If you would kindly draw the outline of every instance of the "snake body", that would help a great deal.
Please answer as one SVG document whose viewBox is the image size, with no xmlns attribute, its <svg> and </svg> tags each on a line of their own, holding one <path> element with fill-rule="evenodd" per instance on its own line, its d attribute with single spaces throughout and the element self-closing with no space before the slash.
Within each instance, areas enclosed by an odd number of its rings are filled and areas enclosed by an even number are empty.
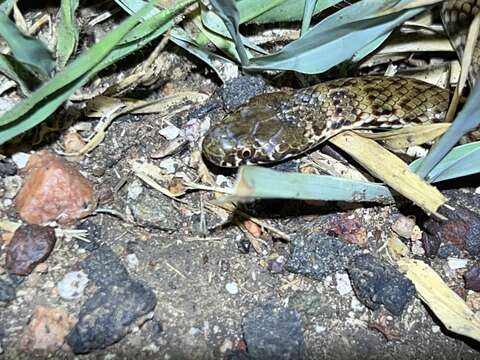
<svg viewBox="0 0 480 360">
<path fill-rule="evenodd" d="M 304 153 L 343 130 L 365 128 L 397 128 L 420 123 L 442 122 L 445 117 L 449 101 L 449 91 L 418 80 L 401 77 L 365 76 L 367 77 L 338 79 L 302 89 L 269 93 L 253 97 L 247 102 L 210 129 L 204 138 L 202 147 L 204 156 L 211 162 L 221 167 L 236 167 L 243 164 L 262 164 L 276 162 Z M 462 55 L 469 24 L 480 8 L 480 0 L 446 1 L 442 7 L 442 17 L 451 40 L 459 55 Z M 477 42 L 470 73 L 472 85 L 479 71 L 480 61 L 480 46 Z"/>
</svg>

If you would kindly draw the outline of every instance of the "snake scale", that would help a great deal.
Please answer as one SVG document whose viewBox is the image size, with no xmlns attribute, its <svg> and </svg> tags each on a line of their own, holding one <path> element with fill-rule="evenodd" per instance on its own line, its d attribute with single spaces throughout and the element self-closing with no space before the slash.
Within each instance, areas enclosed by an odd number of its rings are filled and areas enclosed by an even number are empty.
<svg viewBox="0 0 480 360">
<path fill-rule="evenodd" d="M 367 76 L 365 77 L 338 79 L 299 90 L 281 91 L 259 95 L 252 98 L 211 128 L 205 136 L 202 146 L 204 156 L 215 165 L 223 167 L 236 167 L 243 164 L 263 164 L 281 161 L 303 153 L 317 146 L 330 137 L 344 130 L 364 128 L 396 128 L 421 123 L 442 122 L 446 116 L 449 100 L 449 91 L 418 80 L 400 77 Z M 480 0 L 450 0 L 443 3 L 441 13 L 444 24 L 451 41 L 459 56 L 462 56 L 469 27 L 471 22 L 480 9 Z M 480 72 L 480 43 L 477 42 L 473 55 L 472 65 L 469 72 L 472 85 Z"/>
</svg>

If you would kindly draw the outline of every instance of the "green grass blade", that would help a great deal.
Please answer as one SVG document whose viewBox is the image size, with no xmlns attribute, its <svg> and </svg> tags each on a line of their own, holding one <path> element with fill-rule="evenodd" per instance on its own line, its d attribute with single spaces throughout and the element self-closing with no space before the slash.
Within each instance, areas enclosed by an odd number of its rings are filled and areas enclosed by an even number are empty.
<svg viewBox="0 0 480 360">
<path fill-rule="evenodd" d="M 385 4 L 392 1 L 385 2 L 369 0 L 363 0 L 337 12 L 316 25 L 301 38 L 289 44 L 275 54 L 258 57 L 252 60 L 249 69 L 262 70 L 270 69 L 277 70 L 292 70 L 304 73 L 318 73 L 323 72 L 340 63 L 351 58 L 362 49 L 408 19 L 422 12 L 424 8 L 413 9 L 375 18 L 375 14 L 381 13 L 385 8 Z"/>
<path fill-rule="evenodd" d="M 462 136 L 471 131 L 480 125 L 480 108 L 478 104 L 480 103 L 480 82 L 477 82 L 468 99 L 465 105 L 445 134 L 437 141 L 428 154 L 423 160 L 419 166 L 416 172 L 419 176 L 426 178 L 427 181 L 430 180 L 430 173 L 432 170 L 444 157 L 461 138 Z"/>
<path fill-rule="evenodd" d="M 454 148 L 430 171 L 428 177 L 430 182 L 438 182 L 475 174 L 480 172 L 480 141 L 467 144 L 461 145 Z M 408 166 L 414 171 L 416 171 L 422 162 L 423 159 L 417 159 Z"/>
<path fill-rule="evenodd" d="M 277 6 L 248 21 L 257 24 L 261 24 L 281 22 L 289 22 L 302 20 L 304 13 L 304 0 L 288 0 Z M 314 10 L 314 15 L 324 10 L 341 2 L 343 0 L 318 0 Z M 269 3 L 269 1 L 248 0 L 254 2 L 255 1 L 259 3 Z M 240 5 L 237 6 L 241 9 Z"/>
<path fill-rule="evenodd" d="M 60 20 L 58 30 L 57 32 L 58 36 L 56 48 L 57 68 L 61 69 L 64 68 L 70 58 L 75 51 L 77 47 L 79 37 L 78 30 L 75 23 L 75 12 L 79 4 L 79 0 L 61 0 L 60 13 Z"/>
<path fill-rule="evenodd" d="M 54 111 L 78 89 L 100 70 L 114 63 L 123 57 L 135 51 L 144 46 L 167 30 L 171 25 L 171 19 L 180 11 L 185 7 L 191 4 L 195 0 L 185 0 L 174 7 L 163 11 L 164 19 L 164 24 L 155 31 L 147 36 L 135 41 L 123 44 L 117 46 L 96 65 L 79 76 L 75 76 L 75 80 L 68 82 L 63 82 L 61 87 L 54 91 L 51 90 L 59 84 L 51 85 L 45 91 L 47 84 L 31 95 L 35 96 L 35 102 L 25 104 L 30 98 L 20 103 L 0 118 L 0 122 L 4 120 L 6 115 L 10 116 L 6 119 L 9 120 L 8 125 L 0 126 L 0 144 L 5 142 L 24 131 L 29 129 L 42 121 Z M 122 32 L 125 30 L 124 22 L 129 22 L 128 26 L 134 26 L 135 22 L 132 24 L 131 17 L 122 23 L 119 27 L 123 26 Z M 107 36 L 96 45 L 112 40 Z M 88 58 L 93 47 L 81 56 Z M 66 67 L 61 74 L 71 68 L 76 61 Z M 138 20 L 143 13 L 137 13 L 136 17 Z M 62 81 L 62 78 L 58 79 L 58 73 L 54 80 Z M 22 110 L 21 114 L 17 112 L 16 108 Z M 41 90 L 42 97 L 40 99 L 38 94 Z"/>
<path fill-rule="evenodd" d="M 302 36 L 308 31 L 310 27 L 311 21 L 315 8 L 317 0 L 303 0 L 305 1 L 304 10 L 301 29 L 301 36 Z"/>
<path fill-rule="evenodd" d="M 249 62 L 248 56 L 244 45 L 240 36 L 239 30 L 240 18 L 238 9 L 234 0 L 210 0 L 210 3 L 217 14 L 224 22 L 235 44 L 236 50 L 239 56 L 242 65 L 246 66 Z"/>
<path fill-rule="evenodd" d="M 268 168 L 253 166 L 244 166 L 240 168 L 233 196 L 245 198 L 264 198 L 287 199 L 310 200 L 336 201 L 357 202 L 363 201 L 389 203 L 393 201 L 393 197 L 389 189 L 385 186 L 373 183 L 331 176 L 307 174 L 278 172 Z"/>
<path fill-rule="evenodd" d="M 11 21 L 5 13 L 0 12 L 0 37 L 4 38 L 8 44 L 15 58 L 19 61 L 32 68 L 30 69 L 44 78 L 49 78 L 54 69 L 55 65 L 49 50 L 41 41 L 26 35 L 19 31 L 15 24 Z"/>
<path fill-rule="evenodd" d="M 286 2 L 286 0 L 272 0 L 268 1 L 248 0 L 240 0 L 236 3 L 240 16 L 240 24 L 248 22 L 269 11 Z"/>
<path fill-rule="evenodd" d="M 14 57 L 4 54 L 0 54 L 0 71 L 8 77 L 16 82 L 20 87 L 23 93 L 27 95 L 34 89 L 41 85 L 41 81 L 30 70 L 21 63 L 17 61 Z"/>
</svg>

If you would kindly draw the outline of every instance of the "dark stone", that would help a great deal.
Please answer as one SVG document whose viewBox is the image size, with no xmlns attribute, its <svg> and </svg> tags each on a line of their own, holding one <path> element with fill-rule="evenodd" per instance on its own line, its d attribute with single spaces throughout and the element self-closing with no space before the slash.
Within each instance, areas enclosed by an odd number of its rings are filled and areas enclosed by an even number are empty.
<svg viewBox="0 0 480 360">
<path fill-rule="evenodd" d="M 76 229 L 83 230 L 87 230 L 87 236 L 88 242 L 81 240 L 77 240 L 77 245 L 81 248 L 91 252 L 99 248 L 99 244 L 98 241 L 101 236 L 101 232 L 99 226 L 92 221 L 88 219 L 79 224 Z"/>
<path fill-rule="evenodd" d="M 6 159 L 2 159 L 4 160 L 0 160 L 0 178 L 2 178 L 15 175 L 17 172 L 17 168 L 15 163 Z"/>
<path fill-rule="evenodd" d="M 336 272 L 345 270 L 350 260 L 359 250 L 358 246 L 344 242 L 340 239 L 323 234 L 311 234 L 304 238 L 297 238 L 293 240 L 291 245 L 290 256 L 286 265 L 287 271 L 304 275 L 318 280 L 322 280 L 328 275 Z"/>
<path fill-rule="evenodd" d="M 302 322 L 298 312 L 294 310 L 271 304 L 267 304 L 256 307 L 243 322 L 243 327 L 244 339 L 247 344 L 249 357 L 253 359 L 303 359 L 305 348 Z"/>
<path fill-rule="evenodd" d="M 438 250 L 437 254 L 439 258 L 446 259 L 449 257 L 460 257 L 461 253 L 459 249 L 452 244 L 451 243 L 447 243 L 447 244 L 440 246 L 439 250 Z"/>
<path fill-rule="evenodd" d="M 16 292 L 15 287 L 12 283 L 0 279 L 0 304 L 3 303 L 7 303 L 14 300 L 16 296 Z"/>
<path fill-rule="evenodd" d="M 225 110 L 229 111 L 238 107 L 246 102 L 251 98 L 264 92 L 266 87 L 265 80 L 260 76 L 245 75 L 225 82 L 223 86 L 219 89 L 218 94 L 223 104 Z"/>
<path fill-rule="evenodd" d="M 35 225 L 21 225 L 15 232 L 7 247 L 6 262 L 6 267 L 9 273 L 20 275 L 27 275 L 32 272 L 36 265 L 46 260 L 53 249 L 56 241 L 54 229 L 52 227 Z"/>
<path fill-rule="evenodd" d="M 237 243 L 237 247 L 240 253 L 244 254 L 248 254 L 250 252 L 251 242 L 247 239 L 242 239 Z"/>
<path fill-rule="evenodd" d="M 474 265 L 463 275 L 465 282 L 465 288 L 468 289 L 476 291 L 480 291 L 480 268 L 478 265 Z"/>
<path fill-rule="evenodd" d="M 422 241 L 423 248 L 425 252 L 425 256 L 434 258 L 433 257 L 437 256 L 441 243 L 441 241 L 438 237 L 434 236 L 428 235 L 424 232 L 423 232 L 421 241 Z"/>
<path fill-rule="evenodd" d="M 357 255 L 348 267 L 348 271 L 354 291 L 359 299 L 364 305 L 373 310 L 377 310 L 382 305 L 394 315 L 400 315 L 406 306 L 412 299 L 415 293 L 415 288 L 412 282 L 390 265 L 382 262 L 371 255 Z"/>
<path fill-rule="evenodd" d="M 152 290 L 139 282 L 129 281 L 123 286 L 102 287 L 89 299 L 84 303 L 80 311 L 78 322 L 66 337 L 66 340 L 74 353 L 86 353 L 96 349 L 104 348 L 118 341 L 126 335 L 140 318 L 153 310 L 156 304 L 156 297 Z"/>
<path fill-rule="evenodd" d="M 457 206 L 452 209 L 445 207 L 441 208 L 441 214 L 447 217 L 448 220 L 442 222 L 432 218 L 427 221 L 424 226 L 428 236 L 439 238 L 436 240 L 444 243 L 449 242 L 453 244 L 458 248 L 462 250 L 465 249 L 470 255 L 475 256 L 480 254 L 480 215 L 473 212 L 462 206 Z"/>
<path fill-rule="evenodd" d="M 81 268 L 85 271 L 89 279 L 94 282 L 97 286 L 102 286 L 106 287 L 111 286 L 118 286 L 129 281 L 129 276 L 126 269 L 119 259 L 107 245 L 102 245 L 97 250 L 92 253 L 80 263 Z"/>
</svg>

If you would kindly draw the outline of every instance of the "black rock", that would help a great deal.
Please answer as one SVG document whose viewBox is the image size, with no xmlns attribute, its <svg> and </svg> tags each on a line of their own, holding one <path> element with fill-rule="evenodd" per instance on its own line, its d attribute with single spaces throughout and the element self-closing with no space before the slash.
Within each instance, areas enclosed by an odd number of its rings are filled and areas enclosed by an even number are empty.
<svg viewBox="0 0 480 360">
<path fill-rule="evenodd" d="M 243 322 L 243 327 L 244 339 L 247 344 L 249 358 L 254 359 L 302 359 L 304 356 L 305 346 L 304 342 L 302 321 L 298 312 L 294 310 L 271 304 L 267 304 L 256 307 Z"/>
<path fill-rule="evenodd" d="M 411 300 L 415 293 L 415 288 L 412 282 L 390 265 L 384 263 L 369 254 L 356 256 L 348 267 L 348 272 L 355 292 L 360 301 L 366 306 L 373 310 L 378 309 L 382 305 L 394 315 L 400 315 L 406 306 Z"/>
<path fill-rule="evenodd" d="M 15 163 L 6 159 L 2 160 L 0 160 L 0 178 L 2 178 L 15 175 L 17 172 L 17 168 Z"/>
<path fill-rule="evenodd" d="M 87 236 L 88 242 L 81 240 L 77 240 L 77 244 L 78 244 L 80 248 L 84 249 L 91 252 L 99 248 L 99 244 L 98 242 L 101 236 L 101 232 L 99 226 L 92 221 L 88 219 L 79 224 L 76 229 L 83 230 L 87 230 Z"/>
<path fill-rule="evenodd" d="M 292 241 L 290 252 L 290 256 L 286 265 L 287 271 L 304 275 L 318 280 L 322 280 L 328 275 L 336 272 L 345 270 L 350 260 L 359 250 L 358 246 L 345 242 L 338 238 L 322 234 L 312 234 L 304 238 L 297 238 Z"/>
<path fill-rule="evenodd" d="M 219 90 L 218 94 L 223 104 L 224 109 L 228 111 L 234 109 L 248 101 L 252 97 L 260 94 L 265 91 L 266 84 L 264 79 L 260 76 L 245 75 L 225 82 L 223 86 Z"/>
<path fill-rule="evenodd" d="M 446 259 L 449 257 L 459 257 L 461 256 L 461 252 L 457 247 L 450 243 L 446 243 L 448 244 L 441 245 L 438 250 L 437 254 L 439 258 Z"/>
<path fill-rule="evenodd" d="M 425 256 L 434 258 L 433 257 L 437 256 L 441 243 L 441 241 L 439 237 L 429 235 L 424 232 L 423 232 L 421 241 L 422 241 L 423 248 L 425 252 Z"/>
<path fill-rule="evenodd" d="M 470 268 L 463 276 L 465 281 L 465 287 L 466 289 L 470 289 L 476 291 L 480 291 L 480 266 L 476 265 Z"/>
<path fill-rule="evenodd" d="M 14 300 L 16 296 L 16 294 L 15 285 L 9 282 L 0 279 L 0 304 L 3 303 L 7 303 Z"/>
<path fill-rule="evenodd" d="M 122 286 L 102 287 L 89 299 L 84 303 L 80 311 L 78 322 L 66 337 L 66 340 L 74 353 L 86 353 L 96 349 L 104 348 L 118 341 L 127 334 L 138 319 L 152 311 L 156 304 L 156 297 L 152 290 L 139 282 L 130 281 Z"/>
<path fill-rule="evenodd" d="M 97 250 L 92 253 L 80 263 L 81 268 L 85 271 L 89 279 L 94 282 L 98 286 L 120 286 L 130 280 L 126 269 L 119 259 L 107 245 L 102 245 Z"/>
</svg>

